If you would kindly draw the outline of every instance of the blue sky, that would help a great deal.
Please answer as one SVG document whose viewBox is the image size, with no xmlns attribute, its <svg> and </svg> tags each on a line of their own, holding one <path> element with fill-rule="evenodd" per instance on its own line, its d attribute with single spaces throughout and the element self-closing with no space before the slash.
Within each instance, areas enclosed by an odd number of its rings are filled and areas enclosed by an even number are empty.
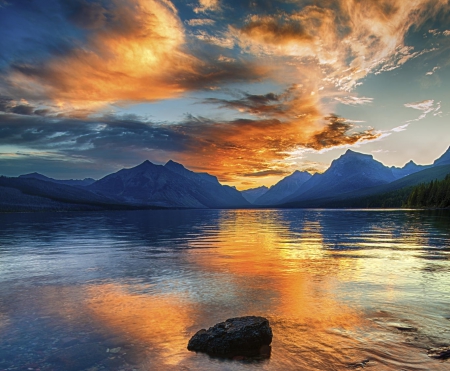
<svg viewBox="0 0 450 371">
<path fill-rule="evenodd" d="M 171 158 L 196 171 L 206 171 L 217 176 L 223 182 L 242 189 L 272 184 L 295 170 L 322 171 L 348 148 L 365 153 L 390 166 L 402 166 L 411 159 L 420 164 L 429 164 L 450 146 L 449 114 L 450 4 L 444 0 L 316 1 L 243 1 L 203 0 L 190 2 L 163 0 L 0 0 L 0 173 L 9 176 L 35 171 L 57 178 L 98 178 L 124 167 L 131 167 L 147 159 L 155 163 L 164 163 Z"/>
</svg>

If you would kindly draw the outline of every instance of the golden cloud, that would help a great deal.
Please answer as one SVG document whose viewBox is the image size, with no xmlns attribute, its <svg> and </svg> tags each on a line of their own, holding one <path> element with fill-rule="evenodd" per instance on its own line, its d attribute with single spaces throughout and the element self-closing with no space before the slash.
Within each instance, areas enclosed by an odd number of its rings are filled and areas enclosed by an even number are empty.
<svg viewBox="0 0 450 371">
<path fill-rule="evenodd" d="M 396 68 L 427 51 L 415 52 L 413 48 L 404 45 L 407 32 L 413 27 L 418 27 L 448 5 L 447 0 L 381 1 L 370 1 L 344 0 L 339 2 L 324 1 L 289 14 L 284 13 L 273 15 L 255 15 L 248 17 L 246 24 L 240 29 L 230 27 L 231 33 L 241 47 L 249 53 L 259 55 L 263 54 L 283 57 L 304 58 L 303 63 L 298 67 L 304 69 L 319 64 L 322 68 L 322 80 L 346 91 L 352 90 L 360 80 L 368 74 Z"/>
<path fill-rule="evenodd" d="M 265 176 L 286 175 L 296 169 L 296 163 L 289 161 L 291 154 L 300 149 L 321 150 L 338 146 L 349 145 L 377 139 L 382 135 L 374 130 L 353 131 L 354 127 L 351 123 L 342 118 L 333 115 L 325 118 L 321 117 L 319 112 L 311 100 L 308 111 L 303 115 L 292 115 L 298 107 L 284 111 L 282 118 L 278 105 L 272 114 L 279 117 L 251 119 L 241 119 L 229 122 L 215 122 L 193 117 L 191 121 L 172 129 L 183 136 L 189 136 L 194 139 L 188 143 L 185 151 L 176 155 L 178 161 L 187 164 L 191 169 L 210 172 L 218 176 L 221 181 L 235 183 L 247 177 L 260 178 Z M 261 97 L 262 100 L 267 99 L 266 95 Z M 306 102 L 302 100 L 303 110 Z M 265 109 L 266 114 L 271 111 Z M 244 97 L 245 102 L 249 99 Z"/>
<path fill-rule="evenodd" d="M 184 41 L 183 27 L 172 7 L 168 3 L 155 0 L 134 0 L 127 3 L 115 0 L 107 16 L 112 20 L 106 23 L 92 34 L 87 45 L 73 50 L 68 54 L 51 60 L 44 66 L 18 66 L 10 78 L 14 87 L 30 92 L 37 87 L 38 98 L 48 96 L 63 105 L 67 102 L 79 105 L 100 104 L 106 102 L 151 100 L 165 98 L 178 94 L 184 90 L 180 83 L 173 79 L 172 75 L 195 73 L 196 59 L 180 51 Z"/>
</svg>

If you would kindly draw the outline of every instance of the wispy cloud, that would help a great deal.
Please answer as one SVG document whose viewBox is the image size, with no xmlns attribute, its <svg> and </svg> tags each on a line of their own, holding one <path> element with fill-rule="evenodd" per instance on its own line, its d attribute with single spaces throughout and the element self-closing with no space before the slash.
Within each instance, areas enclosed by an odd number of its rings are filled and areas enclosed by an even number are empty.
<svg viewBox="0 0 450 371">
<path fill-rule="evenodd" d="M 431 71 L 426 72 L 427 77 L 428 76 L 432 75 L 439 69 L 441 68 L 439 66 L 435 66 Z"/>
<path fill-rule="evenodd" d="M 424 113 L 428 113 L 433 111 L 434 109 L 434 100 L 425 100 L 418 102 L 408 103 L 404 104 L 405 107 L 412 108 L 414 109 L 423 111 Z"/>
<path fill-rule="evenodd" d="M 410 120 L 406 122 L 410 122 L 419 121 L 425 118 L 429 113 L 433 113 L 434 117 L 443 113 L 440 111 L 441 107 L 441 102 L 437 102 L 436 106 L 434 100 L 422 100 L 424 101 L 403 104 L 406 107 L 411 108 L 422 111 L 423 113 L 416 119 Z"/>
<path fill-rule="evenodd" d="M 334 99 L 343 104 L 353 106 L 368 104 L 372 103 L 373 102 L 373 98 L 363 97 L 349 96 L 345 96 L 347 97 L 334 97 L 336 98 Z"/>
<path fill-rule="evenodd" d="M 210 19 L 191 19 L 186 21 L 186 23 L 190 26 L 195 26 L 193 27 L 199 26 L 212 25 L 216 22 L 214 20 Z"/>
<path fill-rule="evenodd" d="M 396 0 L 387 4 L 380 2 L 357 2 L 353 0 L 344 0 L 331 7 L 329 2 L 317 3 L 292 13 L 279 13 L 272 15 L 250 15 L 242 28 L 231 28 L 231 33 L 243 50 L 253 54 L 302 58 L 304 68 L 317 63 L 322 66 L 323 80 L 332 83 L 335 87 L 347 91 L 353 90 L 362 78 L 371 73 L 380 73 L 393 70 L 400 67 L 408 61 L 434 49 L 424 50 L 414 50 L 414 47 L 405 45 L 406 34 L 412 26 L 417 27 L 446 6 L 446 1 L 418 0 L 413 3 Z"/>
<path fill-rule="evenodd" d="M 194 12 L 197 13 L 203 13 L 209 11 L 216 11 L 220 10 L 220 1 L 218 0 L 199 0 L 198 2 L 198 6 L 194 6 Z"/>
</svg>

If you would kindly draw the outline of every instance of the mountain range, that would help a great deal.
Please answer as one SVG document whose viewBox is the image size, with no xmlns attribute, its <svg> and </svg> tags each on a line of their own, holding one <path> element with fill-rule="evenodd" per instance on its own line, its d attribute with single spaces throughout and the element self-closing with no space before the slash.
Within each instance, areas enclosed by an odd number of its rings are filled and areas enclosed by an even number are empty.
<svg viewBox="0 0 450 371">
<path fill-rule="evenodd" d="M 333 161 L 328 169 L 324 173 L 312 175 L 308 172 L 296 171 L 269 188 L 263 186 L 243 191 L 221 184 L 216 177 L 209 174 L 194 172 L 171 160 L 164 165 L 153 164 L 148 160 L 133 168 L 123 169 L 97 180 L 86 178 L 82 180 L 57 180 L 38 173 L 25 174 L 18 177 L 8 177 L 0 176 L 0 211 L 85 210 L 154 208 L 236 208 L 279 207 L 368 207 L 401 206 L 400 200 L 406 198 L 412 186 L 436 179 L 441 179 L 450 173 L 450 148 L 430 166 L 418 165 L 411 161 L 401 168 L 385 166 L 370 155 L 348 150 L 341 156 Z"/>
</svg>

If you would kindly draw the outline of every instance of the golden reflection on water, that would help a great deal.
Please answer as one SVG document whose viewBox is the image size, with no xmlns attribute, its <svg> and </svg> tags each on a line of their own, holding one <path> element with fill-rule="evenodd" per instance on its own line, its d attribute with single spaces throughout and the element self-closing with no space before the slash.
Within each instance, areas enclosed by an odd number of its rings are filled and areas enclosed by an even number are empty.
<svg viewBox="0 0 450 371">
<path fill-rule="evenodd" d="M 120 335 L 130 337 L 135 341 L 146 345 L 153 356 L 158 355 L 160 362 L 169 365 L 175 365 L 186 356 L 187 352 L 186 328 L 192 324 L 192 309 L 174 295 L 148 296 L 127 292 L 127 287 L 110 284 L 88 287 L 86 305 L 88 310 L 102 325 Z"/>
<path fill-rule="evenodd" d="M 389 322 L 398 321 L 392 314 L 374 308 L 371 313 L 362 306 L 364 295 L 373 295 L 379 302 L 398 303 L 398 287 L 407 281 L 399 272 L 411 270 L 412 265 L 425 264 L 403 251 L 427 245 L 426 238 L 417 231 L 397 234 L 380 231 L 381 235 L 366 236 L 364 241 L 355 242 L 356 249 L 348 251 L 328 248 L 334 243 L 319 220 L 283 220 L 278 211 L 228 211 L 223 213 L 216 227 L 204 235 L 197 235 L 187 242 L 190 249 L 185 249 L 178 259 L 182 260 L 182 267 L 188 267 L 184 273 L 173 271 L 168 276 L 172 281 L 158 290 L 116 280 L 108 283 L 61 287 L 39 287 L 34 293 L 45 313 L 75 327 L 94 327 L 144 347 L 145 358 L 139 366 L 141 370 L 241 370 L 243 363 L 221 363 L 202 355 L 188 352 L 186 348 L 190 336 L 201 328 L 206 328 L 229 317 L 253 314 L 269 317 L 274 333 L 271 359 L 255 366 L 262 370 L 345 370 L 350 364 L 370 357 L 372 370 L 444 370 L 446 365 L 429 360 L 423 350 L 414 342 L 423 341 L 422 347 L 432 343 L 424 332 L 405 334 L 391 328 Z M 359 291 L 357 287 L 368 277 L 379 286 Z M 395 260 L 395 269 L 385 270 L 386 261 Z M 351 292 L 342 291 L 342 284 L 351 283 Z M 345 294 L 359 296 L 358 300 L 346 300 Z M 5 320 L 0 314 L 0 331 Z M 372 258 L 359 259 L 363 254 Z"/>
</svg>

